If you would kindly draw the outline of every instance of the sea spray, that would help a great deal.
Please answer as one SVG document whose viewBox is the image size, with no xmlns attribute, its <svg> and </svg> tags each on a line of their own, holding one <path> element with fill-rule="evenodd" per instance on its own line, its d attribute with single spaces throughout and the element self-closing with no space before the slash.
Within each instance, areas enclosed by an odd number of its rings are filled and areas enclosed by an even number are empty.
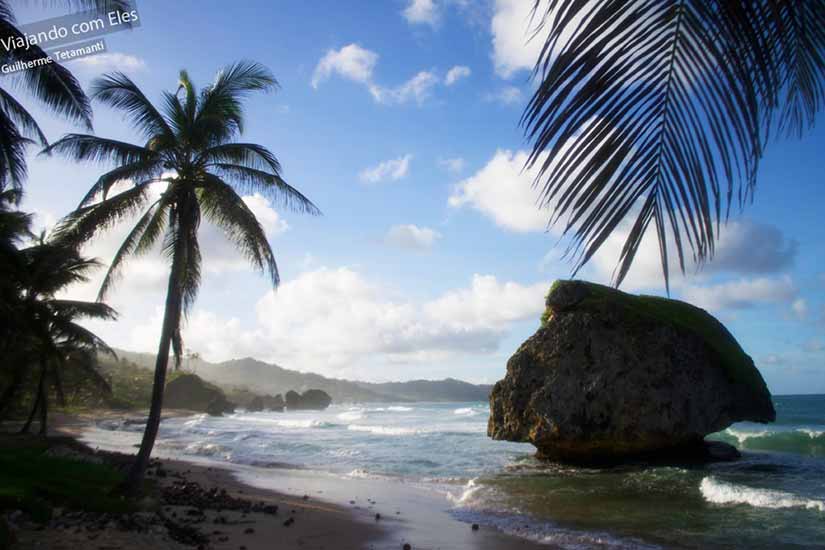
<svg viewBox="0 0 825 550">
<path fill-rule="evenodd" d="M 713 504 L 725 505 L 736 504 L 744 504 L 760 508 L 803 508 L 825 512 L 825 501 L 821 500 L 802 498 L 786 492 L 767 489 L 754 488 L 732 483 L 720 481 L 709 475 L 701 481 L 700 490 L 704 499 Z"/>
</svg>

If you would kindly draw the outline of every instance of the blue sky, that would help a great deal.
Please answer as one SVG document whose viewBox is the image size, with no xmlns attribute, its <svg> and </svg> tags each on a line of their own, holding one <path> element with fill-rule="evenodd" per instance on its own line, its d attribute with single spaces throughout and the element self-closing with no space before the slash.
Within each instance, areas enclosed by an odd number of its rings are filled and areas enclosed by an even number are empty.
<svg viewBox="0 0 825 550">
<path fill-rule="evenodd" d="M 128 73 L 152 99 L 176 87 L 178 69 L 186 68 L 196 83 L 208 84 L 220 67 L 241 58 L 266 64 L 281 82 L 280 92 L 250 98 L 245 140 L 269 146 L 280 158 L 286 179 L 316 202 L 324 217 L 301 217 L 257 196 L 246 199 L 265 224 L 280 266 L 283 286 L 273 294 L 264 278 L 249 270 L 213 228 L 202 227 L 206 273 L 199 299 L 185 330 L 187 346 L 213 361 L 249 355 L 294 369 L 375 381 L 446 377 L 491 382 L 503 377 L 507 358 L 537 326 L 544 294 L 553 279 L 570 276 L 571 266 L 560 259 L 557 232 L 543 228 L 546 214 L 535 210 L 530 174 L 521 171 L 527 144 L 517 123 L 531 89 L 529 74 L 538 44 L 524 44 L 529 2 L 522 0 L 419 0 L 287 2 L 249 1 L 234 3 L 140 1 L 141 28 L 107 37 L 109 53 L 68 64 L 85 85 L 102 72 L 118 70 Z M 673 295 L 707 308 L 725 322 L 754 359 L 774 393 L 825 393 L 825 267 L 821 209 L 824 197 L 821 165 L 825 130 L 822 124 L 803 139 L 772 143 L 763 162 L 755 204 L 734 216 L 723 232 L 716 260 L 700 273 L 674 280 Z M 155 254 L 133 262 L 110 301 L 121 313 L 120 323 L 94 326 L 112 345 L 151 352 L 157 344 L 166 273 L 162 258 Z M 32 157 L 25 207 L 36 211 L 45 227 L 72 208 L 103 168 Z M 663 288 L 654 241 L 648 238 L 624 289 L 662 294 Z M 622 241 L 619 234 L 580 276 L 608 283 Z M 95 132 L 127 141 L 134 137 L 119 115 L 99 106 L 95 112 Z M 51 140 L 76 129 L 34 108 Z M 107 260 L 123 230 L 95 241 L 87 252 Z M 26 7 L 17 13 L 24 23 L 52 14 Z M 93 297 L 97 280 L 73 292 Z"/>
</svg>

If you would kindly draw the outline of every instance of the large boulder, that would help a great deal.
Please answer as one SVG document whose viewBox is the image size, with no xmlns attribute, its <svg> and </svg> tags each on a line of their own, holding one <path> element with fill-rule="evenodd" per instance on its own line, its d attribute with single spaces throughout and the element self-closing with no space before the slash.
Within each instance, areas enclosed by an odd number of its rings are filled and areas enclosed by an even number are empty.
<svg viewBox="0 0 825 550">
<path fill-rule="evenodd" d="M 207 413 L 214 416 L 219 416 L 225 413 L 234 412 L 234 404 L 229 401 L 221 389 L 202 380 L 199 376 L 192 374 L 184 374 L 177 377 L 166 385 L 164 396 L 164 406 L 168 408 L 183 409 Z"/>
<path fill-rule="evenodd" d="M 291 390 L 286 393 L 285 402 L 287 410 L 321 410 L 325 409 L 331 404 L 332 400 L 330 396 L 324 391 L 316 389 L 310 389 L 301 394 Z"/>
<path fill-rule="evenodd" d="M 540 329 L 523 344 L 508 361 L 506 377 L 495 385 L 490 398 L 489 436 L 495 439 L 528 442 L 536 446 L 540 457 L 565 461 L 591 463 L 621 461 L 633 457 L 707 455 L 704 435 L 722 430 L 737 421 L 774 422 L 775 412 L 766 384 L 750 358 L 723 325 L 704 310 L 679 301 L 649 296 L 634 296 L 604 286 L 578 281 L 561 281 L 552 286 Z"/>
</svg>

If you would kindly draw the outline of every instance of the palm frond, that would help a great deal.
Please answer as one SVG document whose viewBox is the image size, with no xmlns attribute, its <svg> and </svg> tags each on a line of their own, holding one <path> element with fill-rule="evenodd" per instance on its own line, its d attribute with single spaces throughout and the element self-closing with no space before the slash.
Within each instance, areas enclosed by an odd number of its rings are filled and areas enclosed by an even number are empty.
<svg viewBox="0 0 825 550">
<path fill-rule="evenodd" d="M 253 169 L 268 171 L 275 174 L 279 174 L 281 170 L 281 165 L 273 153 L 263 146 L 250 143 L 224 143 L 210 147 L 199 154 L 195 162 L 199 164 L 223 163 L 234 164 Z"/>
<path fill-rule="evenodd" d="M 148 183 L 141 183 L 130 189 L 93 205 L 75 210 L 60 221 L 53 232 L 54 238 L 64 243 L 82 243 L 87 241 L 95 235 L 112 227 L 124 219 L 134 214 L 146 203 L 148 190 Z"/>
<path fill-rule="evenodd" d="M 37 140 L 43 147 L 48 146 L 48 140 L 37 123 L 31 115 L 11 94 L 0 88 L 0 109 L 13 121 L 21 135 L 32 140 Z"/>
<path fill-rule="evenodd" d="M 161 162 L 156 160 L 152 160 L 144 162 L 138 162 L 117 167 L 101 176 L 95 184 L 90 189 L 80 202 L 79 207 L 84 207 L 89 205 L 99 199 L 106 200 L 111 189 L 119 183 L 126 183 L 132 181 L 146 181 L 150 180 L 160 182 L 159 177 L 163 171 L 163 166 Z"/>
<path fill-rule="evenodd" d="M 70 120 L 79 122 L 88 130 L 92 130 L 92 111 L 90 103 L 81 86 L 69 70 L 57 63 L 50 63 L 35 66 L 27 70 L 16 73 L 16 81 L 20 82 L 30 94 L 51 111 Z M 32 45 L 28 50 L 14 50 L 13 58 L 25 62 L 32 62 L 46 57 L 46 53 L 38 46 Z M 22 37 L 20 31 L 13 26 L 0 21 L 0 33 L 4 36 L 11 36 Z"/>
<path fill-rule="evenodd" d="M 825 41 L 822 25 L 802 31 L 800 15 L 805 11 L 806 22 L 823 22 L 825 3 L 772 0 L 743 3 L 700 0 L 659 0 L 584 2 L 553 0 L 535 3 L 549 32 L 535 70 L 540 82 L 521 119 L 533 147 L 527 166 L 537 168 L 536 184 L 541 192 L 541 206 L 552 210 L 550 225 L 566 219 L 563 233 L 572 239 L 568 251 L 578 272 L 616 229 L 629 228 L 613 280 L 618 286 L 624 279 L 650 225 L 657 234 L 665 284 L 669 285 L 670 242 L 684 272 L 687 252 L 698 265 L 712 258 L 720 224 L 735 201 L 742 207 L 755 189 L 757 168 L 782 89 L 792 101 L 780 123 L 795 129 L 821 107 L 825 71 L 822 63 Z M 802 58 L 793 58 L 804 49 Z"/>
<path fill-rule="evenodd" d="M 137 255 L 148 249 L 154 242 L 158 235 L 156 231 L 147 238 L 147 229 L 158 223 L 155 219 L 164 217 L 163 206 L 165 202 L 162 197 L 149 207 L 126 237 L 113 258 L 101 284 L 98 295 L 98 300 L 103 300 L 118 279 L 122 268 L 127 258 L 133 255 Z"/>
<path fill-rule="evenodd" d="M 106 304 L 98 301 L 92 302 L 76 300 L 58 299 L 50 299 L 47 304 L 57 316 L 69 319 L 81 318 L 103 320 L 117 320 L 117 312 L 112 308 Z"/>
<path fill-rule="evenodd" d="M 27 174 L 26 157 L 26 148 L 34 142 L 20 134 L 16 125 L 4 112 L 0 112 L 0 192 L 9 189 L 21 192 Z"/>
<path fill-rule="evenodd" d="M 91 86 L 91 98 L 125 113 L 129 122 L 146 139 L 158 136 L 171 136 L 172 131 L 166 120 L 131 79 L 120 71 L 110 74 L 104 75 L 93 82 Z"/>
<path fill-rule="evenodd" d="M 203 206 L 204 215 L 213 223 L 223 230 L 227 238 L 236 245 L 244 257 L 258 269 L 269 274 L 273 286 L 277 286 L 279 282 L 279 275 L 276 261 L 264 231 L 254 214 L 229 184 L 214 176 L 209 176 L 204 183 L 200 199 Z"/>
<path fill-rule="evenodd" d="M 140 146 L 120 141 L 102 138 L 93 135 L 83 134 L 68 134 L 42 151 L 42 154 L 49 155 L 56 152 L 72 160 L 83 162 L 87 161 L 120 165 L 143 163 L 149 163 L 160 159 L 156 152 Z"/>
<path fill-rule="evenodd" d="M 204 145 L 224 142 L 243 132 L 244 122 L 241 100 L 250 92 L 275 90 L 278 86 L 277 81 L 268 69 L 258 63 L 247 61 L 241 61 L 231 65 L 220 71 L 213 84 L 203 89 L 200 95 L 196 120 L 197 134 L 205 138 Z"/>
<path fill-rule="evenodd" d="M 278 175 L 240 165 L 224 163 L 215 163 L 209 165 L 216 173 L 236 186 L 244 192 L 257 192 L 273 200 L 294 211 L 314 215 L 320 215 L 321 211 L 306 197 L 296 189 L 290 185 Z"/>
</svg>

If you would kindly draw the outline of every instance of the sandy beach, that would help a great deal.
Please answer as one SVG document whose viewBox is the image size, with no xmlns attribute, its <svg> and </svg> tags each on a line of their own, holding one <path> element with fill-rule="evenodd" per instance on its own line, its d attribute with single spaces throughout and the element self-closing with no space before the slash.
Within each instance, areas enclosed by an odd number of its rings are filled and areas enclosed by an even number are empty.
<svg viewBox="0 0 825 550">
<path fill-rule="evenodd" d="M 193 528 L 205 536 L 202 541 L 188 545 L 174 540 L 159 526 L 142 533 L 124 529 L 115 521 L 95 521 L 87 525 L 62 521 L 59 515 L 44 527 L 29 527 L 18 530 L 15 548 L 67 550 L 82 548 L 105 550 L 119 548 L 133 550 L 199 548 L 221 550 L 322 549 L 363 549 L 384 550 L 409 548 L 471 550 L 550 548 L 546 545 L 508 535 L 487 527 L 477 529 L 452 517 L 429 496 L 404 485 L 371 479 L 345 480 L 313 472 L 282 468 L 262 468 L 205 461 L 194 462 L 162 459 L 154 461 L 148 477 L 157 481 L 162 516 L 179 525 Z M 56 415 L 53 434 L 77 437 L 97 418 L 132 420 L 140 415 L 103 412 L 83 415 Z M 184 411 L 168 411 L 170 416 L 188 414 Z"/>
</svg>

